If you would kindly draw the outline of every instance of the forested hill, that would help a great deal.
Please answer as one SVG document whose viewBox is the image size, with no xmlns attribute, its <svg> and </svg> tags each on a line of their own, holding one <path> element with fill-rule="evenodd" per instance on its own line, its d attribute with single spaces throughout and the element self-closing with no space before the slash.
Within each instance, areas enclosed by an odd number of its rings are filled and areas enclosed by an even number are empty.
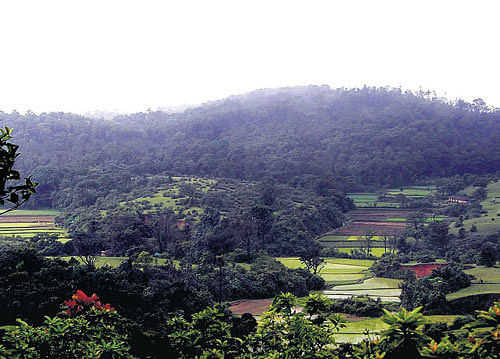
<svg viewBox="0 0 500 359">
<path fill-rule="evenodd" d="M 91 119 L 64 113 L 34 114 L 0 113 L 1 125 L 14 128 L 14 139 L 21 147 L 18 169 L 31 172 L 40 183 L 40 192 L 73 188 L 85 180 L 97 181 L 94 185 L 110 189 L 125 185 L 134 176 L 163 173 L 259 180 L 265 177 L 272 177 L 279 182 L 292 184 L 321 180 L 338 189 L 355 190 L 367 185 L 393 185 L 410 184 L 421 178 L 468 173 L 486 173 L 500 171 L 500 111 L 489 110 L 481 102 L 452 104 L 426 96 L 402 92 L 398 89 L 330 89 L 327 85 L 260 90 L 214 102 L 180 113 L 149 112 L 116 117 L 112 120 Z"/>
</svg>

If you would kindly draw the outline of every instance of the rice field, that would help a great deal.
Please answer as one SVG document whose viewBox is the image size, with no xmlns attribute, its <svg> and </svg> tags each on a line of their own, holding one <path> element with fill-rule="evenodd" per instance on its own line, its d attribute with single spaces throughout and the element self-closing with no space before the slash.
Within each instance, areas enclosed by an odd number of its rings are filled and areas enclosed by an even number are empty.
<svg viewBox="0 0 500 359">
<path fill-rule="evenodd" d="M 367 296 L 373 299 L 379 298 L 385 302 L 394 302 L 399 303 L 400 301 L 399 297 L 401 293 L 399 285 L 403 281 L 395 279 L 373 277 L 365 280 L 361 283 L 346 285 L 337 285 L 330 289 L 324 291 L 324 294 L 331 299 L 346 299 L 355 296 Z"/>
<path fill-rule="evenodd" d="M 339 284 L 356 283 L 370 276 L 369 267 L 375 262 L 371 260 L 359 260 L 335 258 L 325 258 L 326 264 L 320 272 L 319 275 L 329 284 Z M 280 258 L 275 258 L 289 268 L 306 268 L 300 261 L 298 257 L 284 257 Z"/>
<path fill-rule="evenodd" d="M 64 242 L 69 240 L 67 230 L 57 226 L 55 222 L 55 217 L 61 214 L 59 211 L 51 210 L 14 210 L 0 217 L 0 237 L 12 237 L 28 239 L 41 234 L 51 234 L 58 236 L 60 241 Z"/>
</svg>

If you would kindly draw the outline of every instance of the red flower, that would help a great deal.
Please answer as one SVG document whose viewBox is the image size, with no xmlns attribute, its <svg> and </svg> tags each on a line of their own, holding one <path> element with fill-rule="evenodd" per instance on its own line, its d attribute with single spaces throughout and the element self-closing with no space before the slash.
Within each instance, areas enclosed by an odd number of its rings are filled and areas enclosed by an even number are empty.
<svg viewBox="0 0 500 359">
<path fill-rule="evenodd" d="M 99 297 L 95 293 L 89 298 L 82 290 L 77 290 L 70 300 L 63 302 L 68 307 L 65 311 L 68 315 L 72 317 L 77 315 L 78 313 L 89 310 L 92 306 L 96 309 L 99 310 L 114 311 L 115 309 L 108 304 L 102 305 L 100 301 L 98 301 Z"/>
<path fill-rule="evenodd" d="M 90 297 L 87 296 L 83 291 L 79 290 L 77 290 L 76 294 L 71 297 L 79 303 L 85 305 L 83 306 L 88 306 L 92 305 L 95 301 L 99 299 L 95 293 Z"/>
<path fill-rule="evenodd" d="M 475 342 L 475 338 L 471 336 L 470 337 L 469 335 L 468 340 L 470 343 L 474 343 Z"/>
<path fill-rule="evenodd" d="M 72 299 L 71 300 L 65 301 L 64 300 L 64 304 L 65 304 L 71 309 L 73 309 L 76 305 L 76 301 Z"/>
</svg>

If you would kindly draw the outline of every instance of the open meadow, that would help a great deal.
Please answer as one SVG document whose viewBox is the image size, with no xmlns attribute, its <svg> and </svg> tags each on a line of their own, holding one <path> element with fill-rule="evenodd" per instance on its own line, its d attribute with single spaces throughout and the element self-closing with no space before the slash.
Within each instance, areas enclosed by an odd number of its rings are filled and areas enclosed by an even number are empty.
<svg viewBox="0 0 500 359">
<path fill-rule="evenodd" d="M 500 180 L 487 185 L 486 189 L 487 195 L 486 199 L 480 202 L 482 209 L 487 213 L 482 213 L 481 217 L 468 219 L 463 221 L 462 227 L 455 227 L 455 223 L 450 224 L 450 233 L 457 235 L 460 228 L 464 228 L 469 231 L 473 224 L 476 228 L 478 234 L 487 235 L 498 233 L 500 230 Z M 467 193 L 471 193 L 478 187 L 469 187 L 463 192 Z"/>
<path fill-rule="evenodd" d="M 473 268 L 464 270 L 466 271 L 464 272 L 474 277 L 471 286 L 461 289 L 446 296 L 447 300 L 450 301 L 464 297 L 485 294 L 500 294 L 500 267 L 493 267 L 477 266 Z"/>
</svg>

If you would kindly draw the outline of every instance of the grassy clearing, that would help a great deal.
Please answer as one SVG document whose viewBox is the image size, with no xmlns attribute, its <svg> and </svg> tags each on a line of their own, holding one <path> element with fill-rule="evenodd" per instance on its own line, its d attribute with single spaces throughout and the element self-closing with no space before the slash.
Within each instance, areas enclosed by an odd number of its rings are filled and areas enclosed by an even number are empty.
<svg viewBox="0 0 500 359">
<path fill-rule="evenodd" d="M 472 284 L 470 287 L 464 288 L 456 292 L 446 295 L 446 299 L 449 301 L 469 296 L 484 294 L 493 294 L 500 293 L 500 284 Z"/>
<path fill-rule="evenodd" d="M 150 213 L 159 208 L 169 208 L 177 214 L 181 213 L 186 217 L 183 219 L 190 219 L 196 222 L 203 213 L 202 207 L 190 207 L 186 204 L 189 200 L 189 196 L 180 196 L 181 185 L 191 185 L 199 193 L 205 193 L 212 189 L 217 185 L 217 180 L 209 179 L 186 177 L 172 177 L 173 182 L 167 185 L 164 185 L 158 189 L 158 191 L 150 195 L 127 200 L 120 202 L 120 206 L 137 206 L 140 211 L 144 213 Z M 105 215 L 105 211 L 100 212 Z"/>
<path fill-rule="evenodd" d="M 456 292 L 451 293 L 446 296 L 447 300 L 453 300 L 468 296 L 484 294 L 489 294 L 500 293 L 500 267 L 492 267 L 478 266 L 471 269 L 465 270 L 466 273 L 474 276 L 475 279 L 470 287 L 464 288 Z"/>
<path fill-rule="evenodd" d="M 478 218 L 474 218 L 463 221 L 463 228 L 469 230 L 474 225 L 475 225 L 479 234 L 486 235 L 498 233 L 500 229 L 500 181 L 499 181 L 488 184 L 486 188 L 487 198 L 480 203 L 483 209 L 487 211 L 487 213 Z M 457 234 L 460 228 L 455 227 L 453 222 L 450 226 L 450 233 Z M 471 188 L 468 192 L 472 192 L 476 188 Z"/>
</svg>

